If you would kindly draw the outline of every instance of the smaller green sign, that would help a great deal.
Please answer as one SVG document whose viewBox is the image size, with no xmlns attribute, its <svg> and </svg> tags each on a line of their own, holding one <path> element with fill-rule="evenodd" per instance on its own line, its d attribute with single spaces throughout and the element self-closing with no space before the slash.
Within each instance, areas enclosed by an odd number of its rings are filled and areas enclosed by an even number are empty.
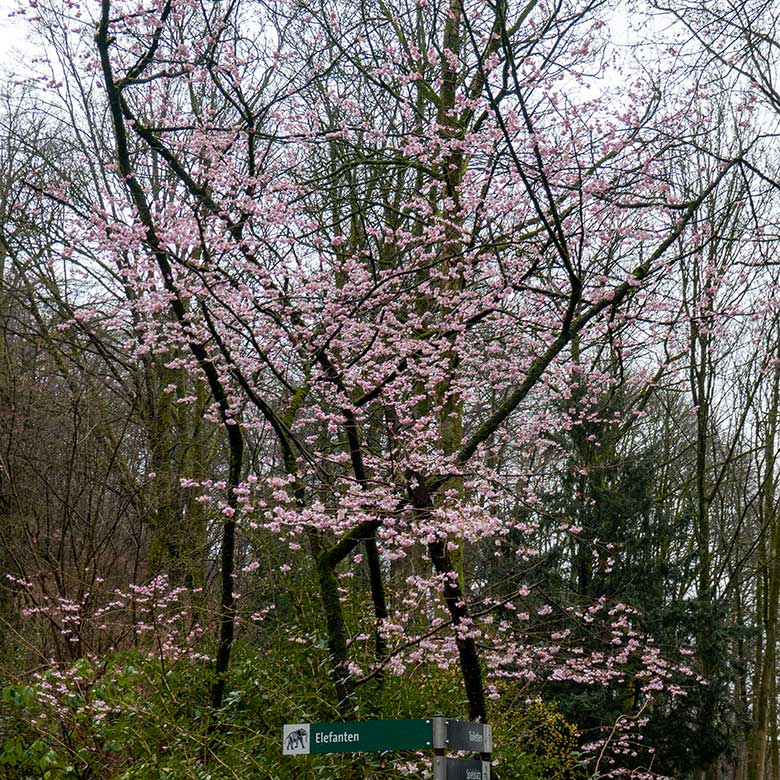
<svg viewBox="0 0 780 780">
<path fill-rule="evenodd" d="M 430 719 L 362 721 L 306 724 L 284 724 L 282 739 L 282 750 L 284 755 L 298 755 L 340 753 L 373 752 L 389 750 L 424 750 L 432 748 L 432 723 Z"/>
</svg>

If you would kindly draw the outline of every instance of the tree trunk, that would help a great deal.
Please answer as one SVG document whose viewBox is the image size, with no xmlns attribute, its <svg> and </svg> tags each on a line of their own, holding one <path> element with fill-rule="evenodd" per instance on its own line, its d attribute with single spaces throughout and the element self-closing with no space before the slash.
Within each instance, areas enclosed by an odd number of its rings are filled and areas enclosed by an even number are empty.
<svg viewBox="0 0 780 780">
<path fill-rule="evenodd" d="M 780 551 L 780 524 L 777 517 L 775 476 L 776 458 L 775 450 L 780 399 L 780 367 L 776 367 L 774 374 L 771 401 L 765 429 L 764 456 L 764 476 L 761 488 L 762 524 L 767 544 L 762 543 L 759 549 L 765 549 L 765 554 L 760 556 L 757 575 L 759 583 L 763 583 L 763 599 L 758 600 L 758 624 L 764 626 L 763 651 L 758 651 L 753 700 L 753 729 L 749 746 L 749 763 L 748 780 L 765 780 L 767 751 L 772 724 L 776 726 L 775 686 L 778 631 L 778 609 L 780 605 L 780 567 L 777 562 Z"/>
</svg>

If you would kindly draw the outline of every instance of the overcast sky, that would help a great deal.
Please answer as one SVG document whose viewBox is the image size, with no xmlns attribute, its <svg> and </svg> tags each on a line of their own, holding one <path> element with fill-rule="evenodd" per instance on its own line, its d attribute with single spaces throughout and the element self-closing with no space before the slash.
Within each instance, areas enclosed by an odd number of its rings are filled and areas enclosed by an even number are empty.
<svg viewBox="0 0 780 780">
<path fill-rule="evenodd" d="M 31 46 L 26 40 L 27 36 L 23 19 L 17 16 L 11 17 L 10 14 L 21 5 L 26 4 L 24 0 L 0 0 L 0 68 L 16 70 L 19 65 L 24 65 L 25 60 L 30 57 Z M 613 39 L 617 41 L 624 41 L 628 38 L 627 21 L 625 13 L 617 12 L 613 16 L 610 26 Z"/>
<path fill-rule="evenodd" d="M 24 19 L 18 16 L 10 17 L 11 13 L 26 0 L 0 0 L 0 71 L 24 71 L 24 66 L 31 57 L 32 47 L 28 40 L 26 27 Z"/>
</svg>

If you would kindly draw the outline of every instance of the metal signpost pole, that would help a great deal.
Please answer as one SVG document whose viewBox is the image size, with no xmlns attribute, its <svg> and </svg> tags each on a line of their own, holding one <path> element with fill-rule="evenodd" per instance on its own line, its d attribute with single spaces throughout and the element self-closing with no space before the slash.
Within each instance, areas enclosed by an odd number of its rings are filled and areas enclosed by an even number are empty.
<svg viewBox="0 0 780 780">
<path fill-rule="evenodd" d="M 433 780 L 447 780 L 447 760 L 445 756 L 445 749 L 447 745 L 447 735 L 446 720 L 444 716 L 440 715 L 435 715 L 432 719 L 432 744 L 434 753 L 433 762 Z"/>
<path fill-rule="evenodd" d="M 483 766 L 483 780 L 490 780 L 491 775 L 492 757 L 492 726 L 486 724 L 483 726 L 485 735 L 483 751 L 479 753 Z"/>
</svg>

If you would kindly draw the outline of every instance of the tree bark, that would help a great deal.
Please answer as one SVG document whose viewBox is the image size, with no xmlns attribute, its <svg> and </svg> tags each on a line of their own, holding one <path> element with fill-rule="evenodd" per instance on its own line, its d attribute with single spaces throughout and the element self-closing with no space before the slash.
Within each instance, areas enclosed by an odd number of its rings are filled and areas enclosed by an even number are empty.
<svg viewBox="0 0 780 780">
<path fill-rule="evenodd" d="M 757 577 L 763 584 L 763 599 L 757 599 L 758 623 L 764 628 L 763 647 L 759 645 L 754 686 L 753 707 L 753 728 L 749 748 L 748 780 L 763 780 L 766 774 L 766 760 L 773 720 L 776 727 L 776 708 L 773 704 L 776 676 L 777 643 L 778 637 L 778 610 L 780 606 L 780 568 L 777 563 L 780 552 L 780 523 L 777 516 L 775 475 L 776 459 L 775 451 L 780 400 L 780 367 L 776 367 L 774 374 L 770 408 L 765 428 L 764 457 L 764 476 L 761 487 L 762 522 L 766 536 L 765 554 L 760 556 Z"/>
<path fill-rule="evenodd" d="M 460 668 L 467 700 L 470 720 L 487 722 L 487 710 L 482 671 L 477 643 L 470 632 L 470 618 L 465 595 L 460 584 L 460 579 L 448 551 L 446 539 L 438 539 L 428 544 L 429 556 L 436 572 L 442 578 L 444 602 L 451 619 L 459 656 Z M 425 521 L 434 508 L 433 499 L 422 478 L 414 474 L 409 474 L 409 492 L 418 520 Z"/>
</svg>

